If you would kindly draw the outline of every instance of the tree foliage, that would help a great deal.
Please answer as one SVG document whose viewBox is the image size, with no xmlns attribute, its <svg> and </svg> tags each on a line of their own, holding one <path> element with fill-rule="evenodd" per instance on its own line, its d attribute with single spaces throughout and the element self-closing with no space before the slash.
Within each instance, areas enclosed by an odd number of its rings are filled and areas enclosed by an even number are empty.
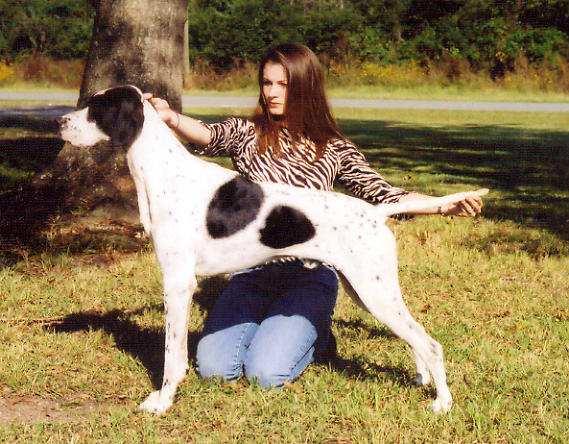
<svg viewBox="0 0 569 444">
<path fill-rule="evenodd" d="M 372 61 L 389 63 L 400 60 L 438 60 L 452 58 L 467 60 L 474 69 L 491 67 L 498 62 L 508 64 L 522 58 L 532 63 L 569 58 L 569 1 L 563 0 L 286 0 L 189 0 L 189 32 L 192 61 L 205 61 L 221 71 L 246 62 L 255 62 L 267 46 L 286 41 L 300 41 L 312 47 L 323 60 Z M 88 48 L 96 0 L 4 0 L 0 5 L 0 58 L 13 59 L 23 55 L 38 53 L 58 58 L 85 58 Z"/>
<path fill-rule="evenodd" d="M 0 58 L 13 58 L 34 53 L 64 59 L 84 57 L 88 51 L 94 14 L 94 8 L 89 0 L 3 0 L 0 4 Z"/>
</svg>

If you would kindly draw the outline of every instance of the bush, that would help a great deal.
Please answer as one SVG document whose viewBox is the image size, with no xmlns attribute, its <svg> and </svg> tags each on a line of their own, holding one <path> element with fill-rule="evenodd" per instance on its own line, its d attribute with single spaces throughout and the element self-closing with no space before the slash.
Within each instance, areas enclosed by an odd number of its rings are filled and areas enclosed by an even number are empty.
<svg viewBox="0 0 569 444">
<path fill-rule="evenodd" d="M 199 59 L 208 63 L 220 73 L 239 66 L 243 62 L 257 63 L 268 47 L 288 41 L 297 41 L 309 46 L 326 61 L 350 56 L 350 36 L 355 33 L 359 21 L 357 12 L 352 8 L 339 9 L 332 4 L 324 4 L 318 8 L 306 9 L 299 3 L 258 0 L 243 0 L 212 2 L 201 0 L 191 7 L 189 13 L 190 54 L 192 61 Z"/>
<path fill-rule="evenodd" d="M 189 0 L 190 63 L 194 69 L 194 85 L 214 85 L 222 89 L 248 88 L 254 85 L 251 73 L 267 47 L 287 41 L 304 43 L 314 50 L 331 74 L 333 81 L 342 84 L 384 84 L 433 82 L 435 78 L 444 84 L 470 82 L 472 76 L 487 76 L 502 83 L 525 70 L 547 67 L 552 72 L 540 71 L 542 79 L 549 79 L 539 88 L 561 88 L 554 82 L 566 80 L 566 62 L 569 58 L 569 10 L 562 0 L 517 2 L 517 8 L 508 7 L 513 1 L 486 0 L 468 1 L 380 0 L 372 2 L 361 0 L 280 1 L 274 0 Z M 1 0 L 0 5 L 0 60 L 8 60 L 25 79 L 67 85 L 78 85 L 82 65 L 71 60 L 86 59 L 96 2 L 89 0 Z M 3 83 L 13 78 L 4 73 Z"/>
<path fill-rule="evenodd" d="M 2 0 L 0 7 L 0 57 L 13 60 L 23 56 L 34 54 L 62 59 L 69 59 L 86 56 L 89 46 L 94 13 L 94 9 L 90 0 L 76 0 L 72 2 L 68 0 L 25 0 Z"/>
<path fill-rule="evenodd" d="M 84 67 L 84 61 L 80 59 L 78 60 L 58 60 L 40 55 L 32 55 L 21 59 L 14 63 L 12 69 L 15 75 L 13 76 L 26 82 L 50 86 L 57 86 L 67 88 L 78 89 L 81 84 Z"/>
<path fill-rule="evenodd" d="M 561 31 L 554 29 L 520 29 L 509 35 L 506 41 L 504 52 L 511 58 L 515 60 L 522 58 L 527 59 L 531 64 L 552 60 L 558 57 L 569 58 L 569 42 L 566 37 Z"/>
<path fill-rule="evenodd" d="M 6 83 L 11 79 L 12 79 L 14 74 L 14 70 L 6 64 L 2 62 L 0 62 L 0 85 L 2 85 Z"/>
<path fill-rule="evenodd" d="M 246 62 L 228 71 L 220 72 L 213 67 L 209 63 L 198 60 L 192 66 L 190 84 L 190 88 L 195 89 L 220 91 L 247 90 L 256 91 L 257 87 L 257 65 L 250 62 Z"/>
<path fill-rule="evenodd" d="M 297 5 L 283 4 L 279 2 L 265 2 L 261 0 L 239 0 L 229 4 L 222 2 L 211 5 L 207 2 L 200 3 L 189 11 L 189 20 L 190 56 L 193 63 L 198 59 L 211 65 L 219 72 L 226 71 L 239 66 L 242 62 L 251 62 L 256 63 L 264 52 L 267 46 L 281 42 L 302 39 L 298 30 L 302 27 Z"/>
</svg>

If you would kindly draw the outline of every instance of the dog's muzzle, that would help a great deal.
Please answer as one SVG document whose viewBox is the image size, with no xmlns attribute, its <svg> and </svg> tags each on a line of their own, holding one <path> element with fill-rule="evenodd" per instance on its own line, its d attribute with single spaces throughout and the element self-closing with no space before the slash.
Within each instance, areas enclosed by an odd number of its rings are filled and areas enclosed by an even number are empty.
<svg viewBox="0 0 569 444">
<path fill-rule="evenodd" d="M 55 123 L 60 132 L 63 130 L 65 130 L 69 121 L 69 120 L 66 116 L 62 116 L 55 119 Z"/>
</svg>

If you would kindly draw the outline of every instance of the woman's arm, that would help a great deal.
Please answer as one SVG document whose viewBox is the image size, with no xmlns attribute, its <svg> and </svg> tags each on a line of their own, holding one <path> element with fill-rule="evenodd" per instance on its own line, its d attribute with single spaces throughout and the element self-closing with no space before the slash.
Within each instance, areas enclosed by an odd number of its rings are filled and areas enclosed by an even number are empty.
<svg viewBox="0 0 569 444">
<path fill-rule="evenodd" d="M 461 216 L 472 217 L 480 214 L 483 204 L 482 198 L 475 194 L 455 204 L 441 207 L 407 213 L 413 215 L 419 215 L 440 214 L 450 216 Z M 424 200 L 433 199 L 434 197 L 414 192 L 412 192 L 402 197 L 398 200 L 401 202 L 416 200 Z"/>
<path fill-rule="evenodd" d="M 409 192 L 400 188 L 394 187 L 369 165 L 365 157 L 356 147 L 353 143 L 343 139 L 338 139 L 332 145 L 338 157 L 339 166 L 337 171 L 336 180 L 350 191 L 354 195 L 373 204 L 383 204 L 396 203 Z"/>
<path fill-rule="evenodd" d="M 394 202 L 402 202 L 416 200 L 433 199 L 433 197 L 415 192 L 408 192 L 392 186 L 378 173 L 370 166 L 365 157 L 352 143 L 345 141 L 338 141 L 335 145 L 341 164 L 338 180 L 359 197 L 376 204 L 388 204 Z M 441 214 L 451 216 L 475 216 L 480 214 L 483 204 L 482 199 L 476 194 L 460 202 L 448 206 L 406 213 L 410 215 L 418 215 Z"/>
<path fill-rule="evenodd" d="M 151 93 L 146 93 L 143 97 L 152 104 L 164 122 L 180 137 L 184 140 L 191 143 L 202 146 L 208 146 L 211 140 L 211 134 L 210 130 L 197 120 L 179 113 L 171 109 L 167 101 L 157 97 L 153 97 Z"/>
</svg>

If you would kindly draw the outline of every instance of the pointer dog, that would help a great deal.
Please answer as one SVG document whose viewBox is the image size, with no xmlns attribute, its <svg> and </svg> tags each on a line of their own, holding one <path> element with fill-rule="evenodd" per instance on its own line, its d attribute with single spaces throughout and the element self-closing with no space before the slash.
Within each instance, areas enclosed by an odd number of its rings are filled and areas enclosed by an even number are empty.
<svg viewBox="0 0 569 444">
<path fill-rule="evenodd" d="M 472 193 L 460 193 L 431 200 L 374 206 L 361 200 L 336 193 L 316 191 L 279 184 L 250 182 L 236 173 L 190 155 L 136 87 L 124 86 L 99 92 L 89 99 L 86 107 L 63 116 L 58 120 L 62 139 L 79 147 L 105 143 L 125 148 L 129 167 L 136 186 L 141 222 L 152 241 L 163 274 L 166 333 L 164 378 L 161 389 L 151 394 L 141 405 L 141 409 L 160 414 L 171 408 L 178 384 L 183 380 L 188 369 L 187 342 L 189 309 L 197 284 L 196 275 L 211 275 L 241 270 L 284 256 L 293 256 L 325 262 L 334 266 L 343 279 L 344 285 L 354 300 L 409 344 L 415 357 L 417 373 L 416 384 L 428 384 L 432 375 L 438 396 L 432 405 L 433 411 L 448 411 L 453 403 L 447 383 L 441 345 L 430 337 L 412 317 L 404 303 L 398 282 L 395 238 L 384 223 L 387 217 L 404 212 L 456 203 Z M 483 195 L 488 190 L 479 190 L 476 194 Z"/>
</svg>

